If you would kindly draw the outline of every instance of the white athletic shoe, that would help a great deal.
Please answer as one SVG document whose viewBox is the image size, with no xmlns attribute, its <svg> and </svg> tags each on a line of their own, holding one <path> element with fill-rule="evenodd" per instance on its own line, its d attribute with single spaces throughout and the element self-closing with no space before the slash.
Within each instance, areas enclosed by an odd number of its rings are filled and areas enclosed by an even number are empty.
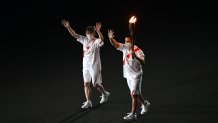
<svg viewBox="0 0 218 123">
<path fill-rule="evenodd" d="M 110 93 L 106 91 L 106 94 L 101 94 L 103 95 L 99 97 L 101 97 L 100 104 L 104 103 L 108 101 L 108 97 L 110 96 Z"/>
<path fill-rule="evenodd" d="M 142 105 L 141 108 L 141 114 L 143 114 L 147 112 L 149 107 L 150 107 L 151 104 L 147 101 L 145 101 L 145 105 Z"/>
<path fill-rule="evenodd" d="M 137 120 L 137 117 L 136 112 L 134 115 L 131 111 L 131 113 L 127 113 L 126 117 L 125 115 L 123 119 L 126 120 L 130 121 L 133 120 Z"/>
<path fill-rule="evenodd" d="M 85 102 L 84 102 L 81 108 L 86 109 L 92 107 L 92 102 L 91 101 L 87 101 Z"/>
</svg>

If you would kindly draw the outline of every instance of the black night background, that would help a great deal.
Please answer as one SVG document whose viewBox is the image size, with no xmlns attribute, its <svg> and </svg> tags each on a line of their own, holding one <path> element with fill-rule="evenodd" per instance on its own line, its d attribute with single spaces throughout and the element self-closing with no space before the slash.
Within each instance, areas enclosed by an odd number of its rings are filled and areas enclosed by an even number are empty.
<svg viewBox="0 0 218 123">
<path fill-rule="evenodd" d="M 144 72 L 142 86 L 142 95 L 151 102 L 151 106 L 147 114 L 139 116 L 137 122 L 155 123 L 159 122 L 166 123 L 214 123 L 218 121 L 218 101 L 217 97 L 218 91 L 218 52 L 216 43 L 218 39 L 217 34 L 217 3 L 209 1 L 171 1 L 167 0 L 163 1 L 144 1 L 140 0 L 124 1 L 103 1 L 82 0 L 78 1 L 72 0 L 48 1 L 4 1 L 1 5 L 0 11 L 1 17 L 0 29 L 1 33 L 0 39 L 1 73 L 0 88 L 1 106 L 0 123 L 82 123 L 86 122 L 101 123 L 117 123 L 124 122 L 123 117 L 126 113 L 130 111 L 131 99 L 126 81 L 122 76 L 122 52 L 118 51 L 110 44 L 107 34 L 108 29 L 113 29 L 115 33 L 115 37 L 119 42 L 124 42 L 124 35 L 129 32 L 128 25 L 129 18 L 133 15 L 137 16 L 136 29 L 136 43 L 144 52 L 146 56 L 146 63 L 143 67 Z M 95 108 L 85 111 L 81 111 L 80 107 L 85 100 L 83 89 L 82 66 L 82 45 L 73 38 L 61 24 L 61 19 L 66 19 L 70 22 L 71 26 L 78 34 L 85 35 L 85 27 L 89 25 L 95 25 L 96 22 L 101 22 L 102 26 L 101 30 L 105 39 L 105 44 L 101 48 L 101 54 L 103 85 L 111 94 L 109 102 L 99 106 L 100 93 L 92 88 L 92 98 Z M 137 108 L 137 112 L 141 111 Z"/>
</svg>

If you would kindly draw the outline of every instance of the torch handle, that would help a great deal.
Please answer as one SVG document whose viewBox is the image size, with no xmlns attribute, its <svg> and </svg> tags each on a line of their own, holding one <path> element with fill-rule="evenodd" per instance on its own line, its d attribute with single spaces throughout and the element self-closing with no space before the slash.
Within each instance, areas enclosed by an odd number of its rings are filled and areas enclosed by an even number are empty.
<svg viewBox="0 0 218 123">
<path fill-rule="evenodd" d="M 132 38 L 132 48 L 131 46 L 132 52 L 132 59 L 134 59 L 133 55 L 134 51 L 134 46 L 135 42 L 134 35 L 133 33 L 131 34 Z"/>
</svg>

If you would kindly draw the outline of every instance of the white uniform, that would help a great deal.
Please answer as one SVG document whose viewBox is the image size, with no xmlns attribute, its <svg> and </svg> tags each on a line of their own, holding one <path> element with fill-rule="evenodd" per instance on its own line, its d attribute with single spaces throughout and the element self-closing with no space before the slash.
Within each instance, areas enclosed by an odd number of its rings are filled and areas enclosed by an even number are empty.
<svg viewBox="0 0 218 123">
<path fill-rule="evenodd" d="M 136 58 L 132 59 L 132 55 L 131 51 L 129 51 L 125 44 L 120 43 L 120 47 L 116 49 L 119 50 L 123 52 L 123 77 L 127 79 L 127 83 L 129 88 L 131 92 L 131 93 L 135 93 L 139 95 L 141 94 L 141 87 L 142 77 L 143 73 L 142 66 Z M 136 56 L 140 57 L 144 57 L 144 53 L 143 52 L 139 47 L 135 45 L 134 47 L 134 51 L 136 55 Z"/>
<path fill-rule="evenodd" d="M 88 40 L 88 38 L 84 36 L 81 36 L 76 40 L 83 44 L 83 76 L 84 82 L 91 82 L 91 79 L 93 84 L 97 83 L 101 84 L 102 83 L 101 68 L 100 52 L 100 48 L 104 43 L 104 42 L 97 38 L 95 38 L 92 40 Z"/>
</svg>

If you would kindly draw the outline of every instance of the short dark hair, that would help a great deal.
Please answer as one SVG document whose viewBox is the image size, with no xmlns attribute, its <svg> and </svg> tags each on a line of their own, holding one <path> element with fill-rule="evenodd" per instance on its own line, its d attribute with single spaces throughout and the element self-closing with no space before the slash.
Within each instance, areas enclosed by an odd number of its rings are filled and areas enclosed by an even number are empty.
<svg viewBox="0 0 218 123">
<path fill-rule="evenodd" d="M 91 32 L 89 33 L 95 34 L 95 30 L 93 26 L 87 26 L 86 28 L 86 32 Z"/>
<path fill-rule="evenodd" d="M 130 33 L 126 33 L 125 36 L 126 37 L 131 38 L 132 40 L 132 35 Z"/>
</svg>

